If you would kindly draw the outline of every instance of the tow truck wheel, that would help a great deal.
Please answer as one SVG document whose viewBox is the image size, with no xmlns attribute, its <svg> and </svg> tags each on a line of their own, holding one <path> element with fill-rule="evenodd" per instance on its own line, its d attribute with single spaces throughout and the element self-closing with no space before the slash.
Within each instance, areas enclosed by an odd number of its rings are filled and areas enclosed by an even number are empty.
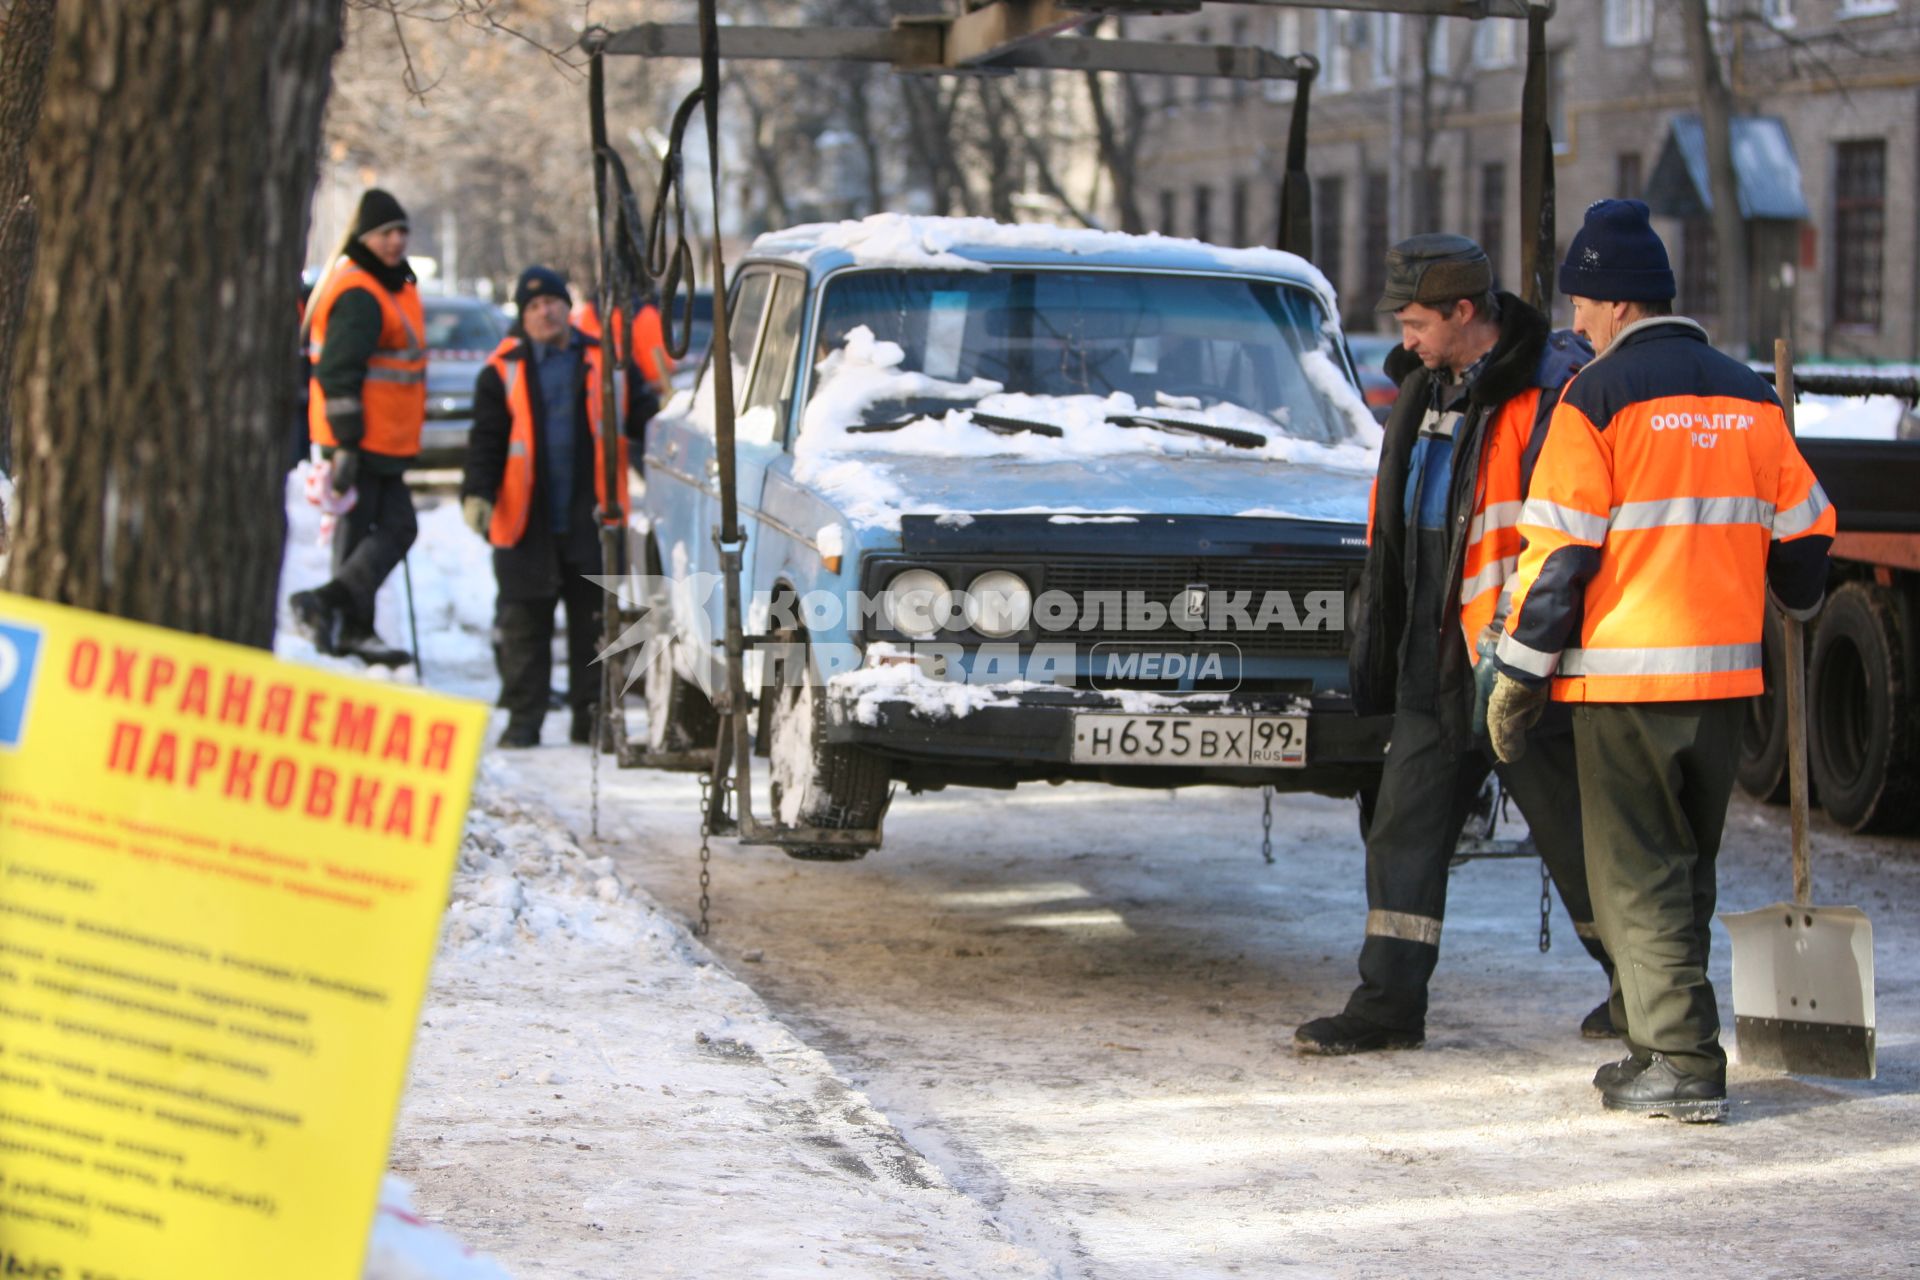
<svg viewBox="0 0 1920 1280">
<path fill-rule="evenodd" d="M 1749 702 L 1740 742 L 1737 780 L 1746 793 L 1767 803 L 1785 803 L 1789 798 L 1784 630 L 1777 613 L 1771 607 L 1766 611 L 1763 635 L 1763 666 L 1766 688 Z"/>
<path fill-rule="evenodd" d="M 1910 671 L 1902 638 L 1898 601 L 1890 591 L 1864 583 L 1849 583 L 1833 593 L 1816 628 L 1809 668 L 1809 767 L 1824 809 L 1835 822 L 1852 831 L 1904 829 L 1920 817 L 1920 727 L 1911 704 Z"/>
<path fill-rule="evenodd" d="M 886 761 L 856 746 L 829 743 L 825 736 L 826 717 L 824 693 L 810 663 L 801 658 L 795 670 L 782 663 L 770 669 L 763 697 L 768 708 L 768 767 L 772 815 L 779 823 L 836 830 L 877 828 L 888 806 L 890 795 Z M 860 858 L 876 846 L 842 845 L 783 846 L 788 855 L 801 860 L 840 861 Z M 778 638 L 788 644 L 804 644 L 803 634 L 783 631 Z"/>
</svg>

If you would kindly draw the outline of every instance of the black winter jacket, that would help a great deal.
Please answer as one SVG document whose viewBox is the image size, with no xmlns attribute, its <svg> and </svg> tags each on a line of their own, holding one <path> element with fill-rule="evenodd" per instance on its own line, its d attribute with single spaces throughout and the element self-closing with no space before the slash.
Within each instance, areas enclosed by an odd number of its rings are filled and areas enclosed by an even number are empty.
<svg viewBox="0 0 1920 1280">
<path fill-rule="evenodd" d="M 1472 662 L 1458 622 L 1460 579 L 1478 484 L 1480 459 L 1488 425 L 1503 404 L 1533 387 L 1543 389 L 1522 471 L 1527 478 L 1547 435 L 1547 424 L 1565 381 L 1593 355 L 1585 341 L 1568 331 L 1553 332 L 1546 317 L 1514 295 L 1500 293 L 1500 333 L 1485 369 L 1470 390 L 1468 411 L 1456 431 L 1448 505 L 1448 579 L 1439 639 L 1438 714 L 1446 736 L 1461 743 L 1469 739 L 1473 697 Z M 1405 347 L 1396 347 L 1384 361 L 1385 372 L 1400 384 L 1400 395 L 1386 423 L 1377 479 L 1373 536 L 1361 581 L 1349 660 L 1352 699 L 1361 715 L 1393 712 L 1408 626 L 1405 563 L 1409 533 L 1403 511 L 1411 454 L 1432 395 L 1433 374 Z"/>
</svg>

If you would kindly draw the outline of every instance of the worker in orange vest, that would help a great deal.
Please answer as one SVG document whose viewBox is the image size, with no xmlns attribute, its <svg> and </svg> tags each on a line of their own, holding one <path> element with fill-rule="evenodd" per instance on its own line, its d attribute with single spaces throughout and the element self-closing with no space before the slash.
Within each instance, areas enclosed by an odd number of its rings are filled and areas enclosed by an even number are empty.
<svg viewBox="0 0 1920 1280">
<path fill-rule="evenodd" d="M 288 601 L 295 624 L 322 653 L 354 655 L 371 662 L 398 663 L 407 655 L 382 643 L 373 628 L 376 592 L 416 539 L 417 523 L 404 472 L 419 452 L 426 407 L 425 313 L 406 255 L 410 228 L 405 210 L 393 195 L 375 187 L 363 193 L 342 258 L 315 291 L 309 305 L 309 354 L 314 363 L 309 388 L 308 421 L 311 440 L 329 451 L 332 491 L 355 497 L 334 528 L 332 578 L 319 588 L 293 594 Z"/>
<path fill-rule="evenodd" d="M 1533 756 L 1518 765 L 1495 764 L 1475 716 L 1477 679 L 1520 544 L 1514 524 L 1560 388 L 1591 353 L 1569 333 L 1552 331 L 1548 318 L 1513 294 L 1494 292 L 1492 265 L 1483 248 L 1465 236 L 1431 232 L 1400 241 L 1387 253 L 1386 286 L 1377 309 L 1394 313 L 1404 339 L 1384 366 L 1402 389 L 1386 426 L 1368 527 L 1368 557 L 1359 591 L 1350 663 L 1352 697 L 1362 714 L 1393 714 L 1391 740 L 1366 833 L 1367 912 L 1357 985 L 1341 1011 L 1302 1023 L 1294 1034 L 1296 1053 L 1327 1056 L 1419 1047 L 1424 1041 L 1430 982 L 1439 958 L 1450 869 L 1469 811 L 1492 768 L 1518 804 L 1586 951 L 1607 972 L 1610 962 L 1593 929 L 1577 805 L 1568 803 L 1575 772 L 1571 727 L 1565 714 L 1536 731 Z M 1614 1032 L 1604 1000 L 1580 1023 L 1581 1034 L 1600 1039 Z"/>
<path fill-rule="evenodd" d="M 1611 1014 L 1630 1048 L 1627 1058 L 1602 1066 L 1593 1080 L 1607 1109 L 1705 1122 L 1722 1118 L 1726 1095 L 1726 1061 L 1707 964 L 1716 891 L 1715 867 L 1750 697 L 1763 692 L 1762 637 L 1768 595 L 1801 619 L 1813 616 L 1823 599 L 1836 514 L 1793 440 L 1774 389 L 1750 367 L 1713 349 L 1701 325 L 1670 313 L 1676 286 L 1667 255 L 1640 200 L 1601 200 L 1590 207 L 1559 271 L 1559 286 L 1573 304 L 1574 324 L 1598 352 L 1562 394 L 1517 526 L 1525 540 L 1511 592 L 1512 605 L 1494 656 L 1500 670 L 1487 715 L 1494 748 L 1504 762 L 1526 754 L 1529 727 L 1550 704 L 1572 704 L 1588 874 L 1601 938 L 1616 962 Z"/>
<path fill-rule="evenodd" d="M 492 544 L 496 580 L 495 653 L 501 679 L 500 704 L 510 715 L 498 745 L 518 749 L 538 745 L 551 694 L 551 652 L 556 604 L 565 605 L 572 742 L 589 742 L 596 682 L 593 667 L 600 627 L 602 591 L 587 577 L 602 572 L 596 512 L 607 507 L 608 485 L 603 429 L 603 381 L 607 366 L 601 342 L 568 322 L 569 290 L 558 273 L 538 265 L 523 271 L 514 293 L 519 319 L 477 378 L 462 490 L 462 515 L 470 527 Z M 628 471 L 625 433 L 617 443 L 614 484 L 623 486 Z M 624 401 L 624 379 L 616 372 L 616 403 Z"/>
<path fill-rule="evenodd" d="M 629 382 L 628 421 L 624 430 L 630 438 L 638 440 L 646 423 L 672 394 L 670 382 L 675 365 L 666 348 L 661 313 L 653 300 L 641 303 L 629 328 L 626 355 L 629 370 L 639 376 Z M 594 339 L 602 336 L 597 306 L 590 298 L 577 304 L 570 315 L 573 325 Z"/>
</svg>

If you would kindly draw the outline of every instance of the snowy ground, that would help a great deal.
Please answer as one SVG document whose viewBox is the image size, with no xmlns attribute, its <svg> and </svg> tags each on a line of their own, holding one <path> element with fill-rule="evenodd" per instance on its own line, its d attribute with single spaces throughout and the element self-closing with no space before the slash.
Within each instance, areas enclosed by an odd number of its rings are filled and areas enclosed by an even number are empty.
<svg viewBox="0 0 1920 1280">
<path fill-rule="evenodd" d="M 1538 866 L 1479 862 L 1457 870 L 1426 1050 L 1353 1059 L 1295 1059 L 1286 1046 L 1296 1022 L 1337 1008 L 1350 985 L 1364 907 L 1351 805 L 1307 796 L 1276 802 L 1276 866 L 1258 859 L 1258 794 L 1239 791 L 1135 792 L 1088 786 L 899 797 L 884 849 L 861 862 L 827 866 L 715 841 L 713 933 L 703 945 L 684 928 L 696 914 L 697 781 L 688 776 L 601 768 L 596 789 L 584 748 L 488 755 L 396 1136 L 393 1169 L 414 1184 L 414 1208 L 520 1278 L 758 1275 L 1146 1277 L 1612 1274 L 1671 1270 L 1677 1246 L 1718 1275 L 1911 1274 L 1920 1157 L 1920 928 L 1905 909 L 1920 888 L 1920 845 L 1815 830 L 1816 900 L 1864 905 L 1878 930 L 1881 1078 L 1870 1083 L 1791 1080 L 1734 1069 L 1732 1123 L 1700 1129 L 1606 1115 L 1587 1082 L 1608 1051 L 1573 1031 L 1602 988 L 1556 905 L 1552 953 L 1536 952 Z M 491 590 L 484 549 L 446 504 L 424 511 L 413 576 L 430 685 L 484 699 L 494 691 L 485 637 Z M 1743 910 L 1786 894 L 1784 812 L 1737 800 L 1723 861 L 1722 906 Z M 295 504 L 286 591 L 325 573 Z M 406 635 L 397 579 L 382 602 L 383 634 Z M 424 1263 L 371 1276 L 459 1275 Z M 1724 934 L 1714 976 L 1727 992 Z"/>
</svg>

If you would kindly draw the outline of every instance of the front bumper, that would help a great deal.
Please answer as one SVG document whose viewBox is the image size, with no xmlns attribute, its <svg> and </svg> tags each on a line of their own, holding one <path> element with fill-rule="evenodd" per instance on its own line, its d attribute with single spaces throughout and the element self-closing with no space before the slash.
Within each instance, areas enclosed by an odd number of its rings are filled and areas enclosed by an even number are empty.
<svg viewBox="0 0 1920 1280">
<path fill-rule="evenodd" d="M 1279 790 L 1349 795 L 1376 782 L 1388 741 L 1391 716 L 1358 717 L 1343 697 L 1323 696 L 1309 700 L 1290 695 L 1167 696 L 1154 699 L 1147 711 L 1137 699 L 1065 688 L 1021 691 L 957 716 L 931 713 L 910 699 L 882 700 L 834 692 L 829 685 L 826 737 L 829 742 L 860 746 L 890 759 L 894 776 L 914 787 L 931 789 L 950 784 L 1008 786 L 1025 781 L 1090 780 L 1125 786 L 1163 787 L 1202 784 L 1272 786 Z M 1305 715 L 1308 721 L 1306 763 L 1302 767 L 1148 764 L 1091 764 L 1072 761 L 1075 713 L 1092 711 L 1156 716 Z"/>
</svg>

